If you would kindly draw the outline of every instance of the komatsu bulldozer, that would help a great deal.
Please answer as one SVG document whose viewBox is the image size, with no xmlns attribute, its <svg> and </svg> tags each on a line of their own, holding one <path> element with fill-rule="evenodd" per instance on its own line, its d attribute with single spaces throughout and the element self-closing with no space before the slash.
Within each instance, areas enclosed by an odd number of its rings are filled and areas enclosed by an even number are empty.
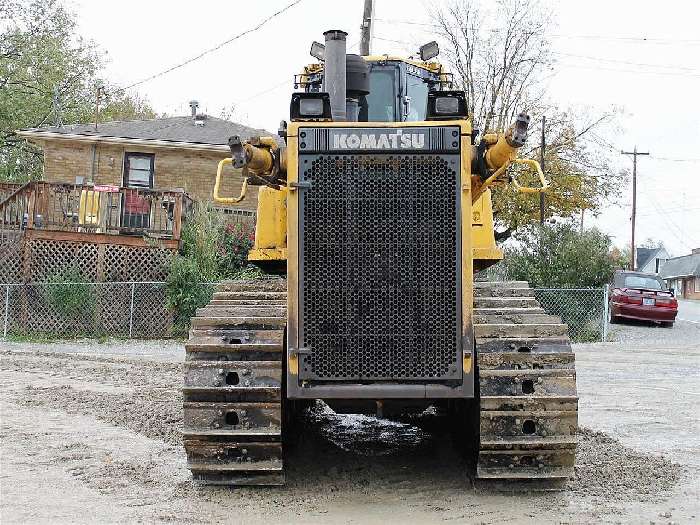
<svg viewBox="0 0 700 525">
<path fill-rule="evenodd" d="M 495 242 L 490 187 L 511 183 L 520 192 L 539 193 L 549 186 L 537 162 L 516 157 L 525 140 L 530 117 L 521 113 L 506 131 L 480 134 L 472 127 L 464 92 L 452 89 L 451 77 L 434 58 L 439 53 L 435 42 L 420 47 L 419 59 L 346 54 L 346 32 L 336 30 L 325 32 L 325 44 L 313 43 L 312 54 L 318 61 L 296 76 L 288 123 L 283 121 L 278 138 L 229 139 L 231 157 L 221 161 L 213 194 L 217 203 L 241 203 L 252 186 L 258 190 L 255 241 L 248 259 L 271 272 L 267 278 L 222 283 L 193 319 L 186 354 L 184 386 L 184 444 L 193 478 L 204 483 L 239 485 L 283 485 L 286 428 L 304 405 L 320 399 L 338 412 L 373 413 L 380 417 L 421 412 L 433 405 L 470 428 L 464 435 L 478 451 L 477 478 L 562 480 L 573 474 L 576 447 L 577 401 L 574 361 L 566 326 L 556 317 L 545 314 L 526 282 L 475 282 L 475 274 L 503 258 Z M 227 164 L 240 169 L 243 180 L 241 196 L 223 197 L 223 173 Z"/>
</svg>

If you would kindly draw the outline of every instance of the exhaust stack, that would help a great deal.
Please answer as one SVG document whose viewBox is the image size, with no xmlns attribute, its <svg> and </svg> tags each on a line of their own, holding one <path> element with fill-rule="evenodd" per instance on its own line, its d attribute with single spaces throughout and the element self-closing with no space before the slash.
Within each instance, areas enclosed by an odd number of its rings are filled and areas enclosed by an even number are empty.
<svg viewBox="0 0 700 525">
<path fill-rule="evenodd" d="M 325 42 L 325 50 L 324 54 L 325 62 L 322 91 L 329 93 L 332 117 L 333 121 L 346 121 L 346 41 L 347 33 L 340 30 L 332 30 L 324 32 Z"/>
</svg>

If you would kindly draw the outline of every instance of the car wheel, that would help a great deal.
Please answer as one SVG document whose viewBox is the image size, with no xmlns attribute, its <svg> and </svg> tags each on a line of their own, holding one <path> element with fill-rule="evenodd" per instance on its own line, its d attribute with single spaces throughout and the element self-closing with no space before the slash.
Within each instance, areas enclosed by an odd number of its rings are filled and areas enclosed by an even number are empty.
<svg viewBox="0 0 700 525">
<path fill-rule="evenodd" d="M 666 328 L 673 328 L 674 324 L 674 322 L 672 321 L 668 322 L 662 322 L 661 325 Z"/>
</svg>

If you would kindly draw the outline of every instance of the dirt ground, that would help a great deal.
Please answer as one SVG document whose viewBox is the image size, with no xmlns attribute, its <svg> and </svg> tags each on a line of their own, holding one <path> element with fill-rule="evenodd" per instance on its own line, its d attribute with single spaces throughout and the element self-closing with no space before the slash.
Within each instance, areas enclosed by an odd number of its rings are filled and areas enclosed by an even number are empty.
<svg viewBox="0 0 700 525">
<path fill-rule="evenodd" d="M 226 522 L 231 523 L 535 523 L 696 523 L 700 521 L 700 432 L 697 407 L 700 400 L 700 325 L 680 322 L 672 330 L 643 325 L 615 326 L 616 343 L 575 345 L 580 401 L 580 432 L 576 477 L 560 492 L 514 491 L 507 486 L 482 484 L 467 476 L 470 466 L 462 449 L 438 418 L 424 417 L 417 426 L 360 416 L 340 416 L 319 405 L 304 416 L 298 438 L 288 455 L 288 485 L 282 488 L 244 489 L 198 487 L 191 482 L 180 443 L 182 345 L 172 342 L 136 342 L 0 343 L 0 520 L 4 523 Z"/>
</svg>

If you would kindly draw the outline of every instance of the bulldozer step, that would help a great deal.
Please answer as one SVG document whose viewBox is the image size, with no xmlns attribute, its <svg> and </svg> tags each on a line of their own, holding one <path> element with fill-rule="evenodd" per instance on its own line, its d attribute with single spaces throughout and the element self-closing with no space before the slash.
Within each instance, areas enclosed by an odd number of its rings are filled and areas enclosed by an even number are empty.
<svg viewBox="0 0 700 525">
<path fill-rule="evenodd" d="M 484 296 L 482 297 L 475 297 L 474 306 L 476 308 L 536 308 L 540 306 L 536 299 L 533 297 L 500 297 Z"/>
</svg>

